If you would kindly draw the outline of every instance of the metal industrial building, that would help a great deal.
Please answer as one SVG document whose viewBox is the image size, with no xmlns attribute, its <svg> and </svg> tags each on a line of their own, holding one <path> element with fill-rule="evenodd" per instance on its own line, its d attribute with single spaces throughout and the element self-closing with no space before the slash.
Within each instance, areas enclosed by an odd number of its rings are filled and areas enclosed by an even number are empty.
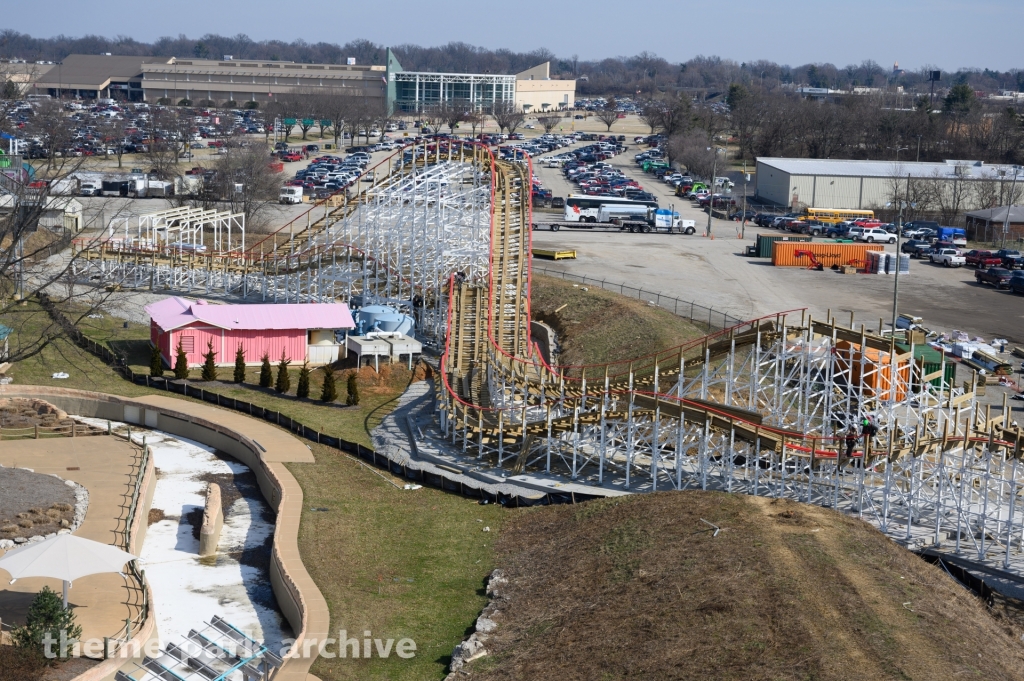
<svg viewBox="0 0 1024 681">
<path fill-rule="evenodd" d="M 165 57 L 143 57 L 74 54 L 68 56 L 60 63 L 50 66 L 47 71 L 37 78 L 32 87 L 36 94 L 48 94 L 54 97 L 73 97 L 85 99 L 112 98 L 133 101 L 143 101 L 143 66 L 153 62 L 166 64 L 172 59 Z"/>
<path fill-rule="evenodd" d="M 894 178 L 934 182 L 949 192 L 956 190 L 975 196 L 978 183 L 1004 181 L 1008 184 L 1013 175 L 1013 166 L 994 166 L 979 161 L 911 162 L 777 158 L 758 158 L 755 185 L 755 196 L 762 201 L 795 208 L 809 207 L 822 208 L 873 209 L 881 208 L 893 201 Z M 965 202 L 964 209 L 976 207 Z"/>
<path fill-rule="evenodd" d="M 153 102 L 166 98 L 174 102 L 184 99 L 196 101 L 211 100 L 219 105 L 230 100 L 241 104 L 250 101 L 265 103 L 282 94 L 298 91 L 307 92 L 330 91 L 381 103 L 387 93 L 386 65 L 366 65 L 313 64 L 277 61 L 225 59 L 221 60 L 179 59 L 175 58 L 162 63 L 149 63 L 142 66 L 142 84 L 146 101 Z"/>
<path fill-rule="evenodd" d="M 550 79 L 550 63 L 544 63 L 517 74 L 490 74 L 411 72 L 405 71 L 392 51 L 388 48 L 384 65 L 322 64 L 236 59 L 226 56 L 222 60 L 166 57 L 129 57 L 105 55 L 70 55 L 37 78 L 34 87 L 34 92 L 77 97 L 83 99 L 110 98 L 149 102 L 190 100 L 194 102 L 211 101 L 220 106 L 233 101 L 237 107 L 251 101 L 264 104 L 284 94 L 296 92 L 329 92 L 359 98 L 378 110 L 388 109 L 397 112 L 420 112 L 442 102 L 465 102 L 478 111 L 487 111 L 498 103 L 511 102 L 531 113 L 568 108 L 575 99 L 575 81 Z"/>
</svg>

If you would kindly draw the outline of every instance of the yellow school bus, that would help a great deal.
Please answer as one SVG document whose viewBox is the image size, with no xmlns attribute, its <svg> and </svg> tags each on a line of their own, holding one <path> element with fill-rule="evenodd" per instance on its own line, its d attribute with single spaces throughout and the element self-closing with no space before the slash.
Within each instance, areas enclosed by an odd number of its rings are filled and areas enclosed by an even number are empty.
<svg viewBox="0 0 1024 681">
<path fill-rule="evenodd" d="M 870 210 L 840 209 L 805 208 L 802 218 L 808 220 L 813 220 L 821 222 L 834 224 L 844 221 L 851 221 L 864 218 L 874 218 L 874 212 Z"/>
</svg>

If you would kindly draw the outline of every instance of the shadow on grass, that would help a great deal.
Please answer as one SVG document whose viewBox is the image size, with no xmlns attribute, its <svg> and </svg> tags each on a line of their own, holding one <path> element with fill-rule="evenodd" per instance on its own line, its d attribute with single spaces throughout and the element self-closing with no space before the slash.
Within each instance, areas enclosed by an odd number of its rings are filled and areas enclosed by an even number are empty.
<svg viewBox="0 0 1024 681">
<path fill-rule="evenodd" d="M 407 391 L 414 381 L 415 376 L 415 372 L 410 372 L 410 376 L 407 383 L 397 395 L 368 412 L 364 420 L 364 430 L 369 435 L 373 429 L 369 425 L 377 412 L 400 399 L 403 394 Z M 378 423 L 382 421 L 394 408 L 394 407 L 388 409 L 387 413 L 382 417 Z"/>
</svg>

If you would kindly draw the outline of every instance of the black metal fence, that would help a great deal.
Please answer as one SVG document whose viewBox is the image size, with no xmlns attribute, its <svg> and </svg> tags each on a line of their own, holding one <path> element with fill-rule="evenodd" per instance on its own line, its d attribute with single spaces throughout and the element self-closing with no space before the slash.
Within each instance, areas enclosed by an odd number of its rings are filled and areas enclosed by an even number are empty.
<svg viewBox="0 0 1024 681">
<path fill-rule="evenodd" d="M 732 316 L 725 312 L 658 292 L 642 288 L 595 278 L 535 267 L 531 271 L 538 273 L 578 283 L 582 285 L 595 286 L 640 300 L 645 300 L 655 305 L 710 331 L 717 331 L 741 324 L 746 321 Z"/>
</svg>

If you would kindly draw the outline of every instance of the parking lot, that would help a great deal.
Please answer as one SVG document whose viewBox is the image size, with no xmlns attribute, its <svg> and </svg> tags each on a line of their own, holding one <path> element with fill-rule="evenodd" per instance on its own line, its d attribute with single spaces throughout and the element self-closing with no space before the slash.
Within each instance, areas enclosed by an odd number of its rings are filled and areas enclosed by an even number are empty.
<svg viewBox="0 0 1024 681">
<path fill-rule="evenodd" d="M 694 236 L 590 231 L 585 229 L 550 232 L 542 227 L 533 233 L 534 243 L 544 248 L 577 250 L 577 259 L 552 262 L 535 261 L 538 267 L 630 284 L 714 307 L 739 318 L 750 318 L 805 306 L 812 315 L 823 318 L 828 312 L 846 323 L 853 311 L 856 323 L 877 329 L 881 317 L 887 326 L 892 319 L 893 275 L 845 275 L 834 272 L 772 267 L 770 260 L 751 258 L 741 255 L 759 232 L 777 234 L 748 224 L 743 239 L 739 238 L 739 223 L 716 219 L 711 222 L 714 239 L 700 236 L 709 216 L 686 200 L 673 196 L 668 186 L 643 173 L 633 162 L 634 144 L 610 161 L 657 196 L 662 207 L 674 207 L 684 219 L 696 219 L 699 232 Z M 974 268 L 946 268 L 917 259 L 911 261 L 911 271 L 899 279 L 899 312 L 923 317 L 925 327 L 940 331 L 961 330 L 986 339 L 1004 338 L 1016 343 L 1024 342 L 1024 297 L 975 283 Z M 576 189 L 556 170 L 536 165 L 534 171 L 555 196 L 566 196 Z M 558 215 L 537 211 L 534 222 L 541 223 Z"/>
</svg>

